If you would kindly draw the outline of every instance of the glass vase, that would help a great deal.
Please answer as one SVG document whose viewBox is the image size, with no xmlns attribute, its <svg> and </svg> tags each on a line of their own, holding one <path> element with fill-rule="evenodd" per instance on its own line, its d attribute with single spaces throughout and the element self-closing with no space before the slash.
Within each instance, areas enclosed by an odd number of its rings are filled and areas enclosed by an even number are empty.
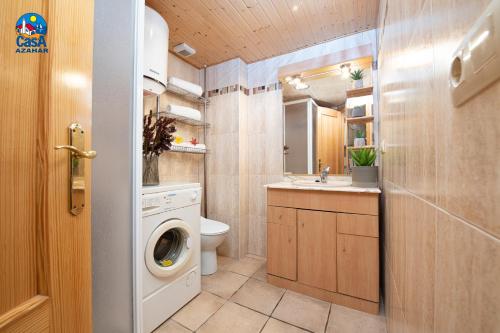
<svg viewBox="0 0 500 333">
<path fill-rule="evenodd" d="M 158 159 L 158 156 L 153 154 L 154 155 L 143 156 L 143 186 L 150 186 L 159 185 Z"/>
</svg>

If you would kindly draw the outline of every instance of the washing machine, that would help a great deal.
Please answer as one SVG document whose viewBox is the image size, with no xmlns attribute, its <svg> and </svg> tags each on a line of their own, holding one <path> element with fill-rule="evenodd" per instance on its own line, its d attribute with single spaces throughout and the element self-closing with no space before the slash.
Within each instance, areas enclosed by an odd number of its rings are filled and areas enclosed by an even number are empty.
<svg viewBox="0 0 500 333">
<path fill-rule="evenodd" d="M 144 257 L 143 268 L 143 331 L 149 333 L 160 325 L 189 301 L 201 292 L 200 245 L 200 233 L 201 189 L 199 183 L 170 183 L 151 187 L 143 187 L 142 202 L 143 217 L 142 221 Z"/>
</svg>

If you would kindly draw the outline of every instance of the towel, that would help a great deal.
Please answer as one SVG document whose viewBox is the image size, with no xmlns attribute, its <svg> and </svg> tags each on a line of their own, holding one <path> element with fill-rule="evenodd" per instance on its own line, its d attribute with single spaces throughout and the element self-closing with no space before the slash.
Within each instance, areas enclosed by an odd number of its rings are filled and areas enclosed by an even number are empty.
<svg viewBox="0 0 500 333">
<path fill-rule="evenodd" d="M 168 82 L 168 84 L 186 91 L 194 95 L 198 96 L 198 97 L 202 95 L 203 91 L 202 87 L 193 83 L 186 81 L 176 77 L 169 77 Z"/>
<path fill-rule="evenodd" d="M 201 119 L 201 115 L 200 111 L 197 110 L 189 107 L 182 106 L 169 104 L 167 109 L 169 113 L 180 116 L 200 121 Z"/>
</svg>

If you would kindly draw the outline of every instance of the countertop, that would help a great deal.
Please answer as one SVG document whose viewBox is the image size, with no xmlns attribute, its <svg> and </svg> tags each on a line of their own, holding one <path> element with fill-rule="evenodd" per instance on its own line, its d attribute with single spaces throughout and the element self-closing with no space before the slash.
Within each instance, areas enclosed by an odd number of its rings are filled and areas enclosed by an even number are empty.
<svg viewBox="0 0 500 333">
<path fill-rule="evenodd" d="M 366 193 L 371 193 L 380 194 L 381 190 L 378 188 L 366 188 L 350 186 L 341 186 L 337 187 L 333 186 L 330 187 L 326 186 L 302 185 L 295 184 L 292 182 L 286 181 L 274 183 L 264 185 L 266 188 L 281 189 L 304 190 L 319 191 L 347 192 Z"/>
</svg>

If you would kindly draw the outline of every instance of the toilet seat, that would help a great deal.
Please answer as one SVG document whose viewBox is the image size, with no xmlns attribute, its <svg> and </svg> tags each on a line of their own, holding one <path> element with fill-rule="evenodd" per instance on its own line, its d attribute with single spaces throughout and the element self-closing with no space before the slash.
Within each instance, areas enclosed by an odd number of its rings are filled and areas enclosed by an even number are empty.
<svg viewBox="0 0 500 333">
<path fill-rule="evenodd" d="M 212 220 L 201 217 L 201 221 L 200 230 L 201 235 L 211 236 L 224 234 L 225 233 L 229 230 L 229 225 L 226 224 L 221 222 Z"/>
</svg>

